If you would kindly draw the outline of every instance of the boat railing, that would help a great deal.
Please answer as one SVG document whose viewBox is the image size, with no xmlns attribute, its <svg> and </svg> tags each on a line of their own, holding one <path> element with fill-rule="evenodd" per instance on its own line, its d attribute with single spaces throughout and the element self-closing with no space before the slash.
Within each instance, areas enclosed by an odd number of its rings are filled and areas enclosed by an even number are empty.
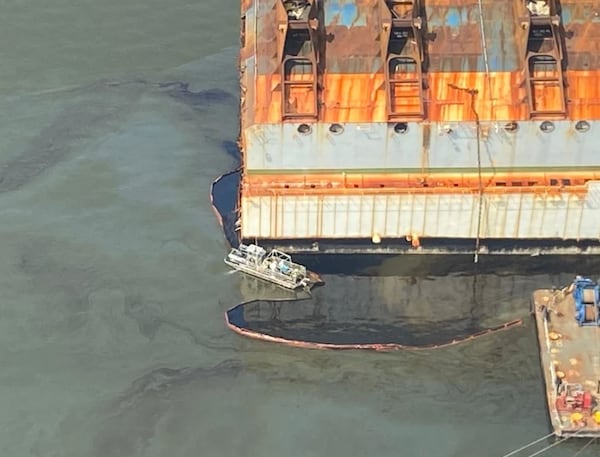
<svg viewBox="0 0 600 457">
<path fill-rule="evenodd" d="M 257 255 L 263 255 L 266 253 L 265 249 L 259 246 L 251 244 L 252 245 L 239 244 L 239 249 L 243 252 L 244 252 Z"/>
<path fill-rule="evenodd" d="M 290 255 L 287 254 L 282 252 L 275 249 L 274 249 L 269 253 L 269 257 L 274 257 L 280 260 L 283 260 L 288 262 L 293 263 Z"/>
<path fill-rule="evenodd" d="M 305 267 L 299 264 L 293 262 L 290 255 L 274 249 L 269 253 L 265 259 L 265 263 L 273 263 L 275 271 L 286 276 L 304 277 L 307 275 L 307 271 Z"/>
</svg>

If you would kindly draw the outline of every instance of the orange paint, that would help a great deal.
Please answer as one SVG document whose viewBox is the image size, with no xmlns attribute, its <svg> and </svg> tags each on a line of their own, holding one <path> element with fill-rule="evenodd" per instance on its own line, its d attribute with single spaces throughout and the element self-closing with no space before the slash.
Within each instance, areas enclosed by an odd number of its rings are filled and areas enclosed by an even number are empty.
<svg viewBox="0 0 600 457">
<path fill-rule="evenodd" d="M 505 72 L 499 73 L 490 73 L 489 84 L 485 73 L 479 72 L 462 72 L 460 73 L 442 73 L 429 75 L 429 120 L 443 122 L 462 121 L 475 121 L 475 114 L 471 108 L 471 96 L 463 89 L 476 89 L 477 93 L 474 100 L 475 108 L 481 120 L 500 120 L 507 121 L 528 119 L 527 105 L 520 100 L 526 100 L 526 89 L 520 87 L 523 80 L 522 74 Z"/>
<path fill-rule="evenodd" d="M 567 90 L 568 99 L 570 99 L 570 103 L 568 104 L 569 118 L 575 120 L 592 120 L 600 118 L 600 71 L 568 71 L 566 76 L 568 85 Z"/>
<path fill-rule="evenodd" d="M 529 120 L 529 107 L 527 101 L 527 91 L 523 73 L 519 71 L 489 73 L 489 82 L 485 72 L 464 72 L 432 73 L 425 75 L 428 88 L 424 93 L 426 110 L 426 122 L 450 122 L 473 121 L 475 117 L 471 107 L 470 95 L 462 89 L 476 89 L 475 106 L 481 120 L 516 121 Z M 328 123 L 339 122 L 387 122 L 387 99 L 384 75 L 379 73 L 367 74 L 327 74 L 322 79 L 320 122 Z M 565 92 L 567 100 L 567 119 L 578 120 L 589 120 L 600 119 L 600 71 L 566 71 L 565 78 L 567 85 Z M 249 102 L 253 100 L 254 106 L 246 106 L 252 112 L 247 115 L 246 127 L 254 123 L 280 123 L 282 119 L 282 87 L 280 73 L 269 75 L 256 75 L 256 81 L 244 81 L 248 91 L 255 91 L 254 95 L 246 97 Z M 542 108 L 551 108 L 560 104 L 561 91 L 554 86 L 546 87 L 539 86 L 534 89 L 537 104 Z M 293 101 L 298 112 L 310 112 L 314 107 L 314 98 L 308 89 L 302 88 L 293 90 Z M 414 98 L 405 92 L 398 103 L 404 103 L 411 111 L 414 107 Z M 310 75 L 293 75 L 296 80 L 310 80 Z"/>
<path fill-rule="evenodd" d="M 293 195 L 308 194 L 333 195 L 359 193 L 366 191 L 370 193 L 385 194 L 412 193 L 416 194 L 465 193 L 479 192 L 480 186 L 478 173 L 462 174 L 437 174 L 433 175 L 417 174 L 387 174 L 351 175 L 341 174 L 283 175 L 264 175 L 244 174 L 242 181 L 242 192 L 244 196 L 271 195 Z M 547 194 L 570 193 L 583 195 L 587 193 L 586 182 L 600 180 L 600 173 L 573 172 L 568 174 L 536 173 L 524 173 L 482 174 L 481 185 L 485 193 L 503 194 L 508 193 L 538 193 Z"/>
</svg>

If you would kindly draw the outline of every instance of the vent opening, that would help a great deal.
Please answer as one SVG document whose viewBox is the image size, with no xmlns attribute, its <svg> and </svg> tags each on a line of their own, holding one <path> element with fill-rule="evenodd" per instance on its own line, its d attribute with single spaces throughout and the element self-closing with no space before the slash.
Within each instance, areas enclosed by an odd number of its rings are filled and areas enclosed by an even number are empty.
<svg viewBox="0 0 600 457">
<path fill-rule="evenodd" d="M 332 134 L 341 134 L 344 130 L 343 126 L 337 123 L 335 123 L 330 125 L 329 130 Z"/>
<path fill-rule="evenodd" d="M 312 132 L 312 128 L 307 124 L 303 123 L 298 126 L 297 130 L 300 134 L 307 135 L 311 133 Z"/>
<path fill-rule="evenodd" d="M 540 130 L 545 133 L 550 133 L 554 131 L 555 127 L 553 122 L 549 121 L 545 121 L 540 124 Z"/>
<path fill-rule="evenodd" d="M 575 126 L 576 131 L 581 132 L 579 133 L 584 133 L 590 130 L 590 124 L 586 121 L 578 121 Z"/>
<path fill-rule="evenodd" d="M 405 122 L 399 122 L 394 125 L 394 132 L 398 134 L 405 134 L 408 130 L 408 124 Z"/>
</svg>

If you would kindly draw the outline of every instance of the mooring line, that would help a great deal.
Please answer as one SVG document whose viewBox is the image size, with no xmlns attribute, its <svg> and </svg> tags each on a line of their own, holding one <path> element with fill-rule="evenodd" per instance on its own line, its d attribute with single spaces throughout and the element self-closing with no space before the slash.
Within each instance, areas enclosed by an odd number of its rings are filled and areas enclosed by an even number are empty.
<svg viewBox="0 0 600 457">
<path fill-rule="evenodd" d="M 569 439 L 570 439 L 570 437 L 566 437 L 566 438 L 561 439 L 550 445 L 532 454 L 530 454 L 525 457 L 535 457 L 561 444 Z"/>
<path fill-rule="evenodd" d="M 547 435 L 540 438 L 525 445 L 502 456 L 503 457 L 510 457 L 542 441 L 555 435 L 555 431 Z"/>
<path fill-rule="evenodd" d="M 582 448 L 575 453 L 572 457 L 576 457 L 578 456 L 593 443 L 596 439 L 597 438 L 592 438 Z"/>
</svg>

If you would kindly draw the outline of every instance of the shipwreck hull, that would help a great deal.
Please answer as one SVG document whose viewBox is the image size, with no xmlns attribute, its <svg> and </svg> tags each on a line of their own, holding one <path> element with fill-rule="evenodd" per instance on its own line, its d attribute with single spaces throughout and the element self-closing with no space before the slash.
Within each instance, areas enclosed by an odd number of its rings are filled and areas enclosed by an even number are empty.
<svg viewBox="0 0 600 457">
<path fill-rule="evenodd" d="M 413 249 L 435 244 L 437 252 L 482 244 L 505 244 L 514 252 L 535 253 L 540 251 L 599 253 L 593 247 L 600 238 L 600 100 L 600 2 L 551 1 L 548 10 L 532 10 L 524 0 L 402 1 L 380 0 L 313 0 L 292 4 L 283 0 L 243 0 L 240 60 L 242 173 L 237 213 L 239 238 L 264 242 L 293 252 L 307 250 L 306 246 L 338 244 L 356 252 L 376 252 L 386 246 Z"/>
<path fill-rule="evenodd" d="M 418 255 L 427 254 L 472 255 L 523 255 L 527 256 L 584 255 L 596 256 L 600 254 L 600 242 L 590 241 L 541 240 L 527 239 L 523 240 L 505 239 L 490 240 L 486 239 L 427 238 L 418 240 L 420 245 L 416 246 L 414 240 L 398 239 L 390 239 L 375 244 L 372 239 L 320 239 L 316 242 L 312 239 L 265 239 L 255 239 L 263 246 L 273 249 L 280 249 L 292 254 L 320 255 L 339 255 L 340 262 L 346 255 L 357 254 L 367 255 L 372 254 L 379 257 L 376 263 L 380 263 L 390 256 L 410 254 Z"/>
</svg>

